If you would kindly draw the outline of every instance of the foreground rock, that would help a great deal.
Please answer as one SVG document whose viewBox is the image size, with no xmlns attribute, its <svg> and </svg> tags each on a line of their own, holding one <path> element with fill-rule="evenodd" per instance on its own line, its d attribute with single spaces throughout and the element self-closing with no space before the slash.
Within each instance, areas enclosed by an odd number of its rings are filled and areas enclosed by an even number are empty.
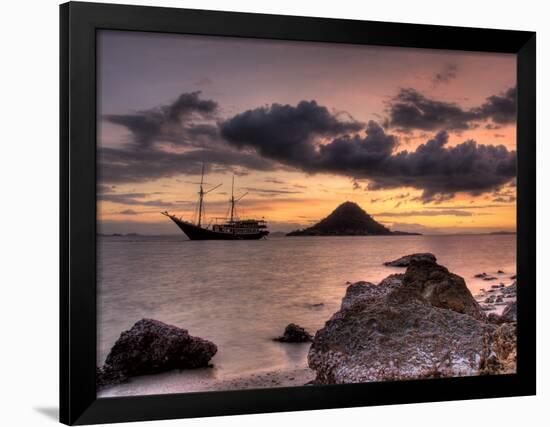
<svg viewBox="0 0 550 427">
<path fill-rule="evenodd" d="M 105 387 L 123 383 L 123 382 L 127 381 L 128 377 L 124 373 L 107 368 L 108 369 L 96 367 L 96 383 L 98 390 Z"/>
<path fill-rule="evenodd" d="M 285 329 L 283 336 L 274 339 L 275 341 L 289 343 L 298 343 L 311 342 L 313 337 L 302 327 L 291 322 Z"/>
<path fill-rule="evenodd" d="M 308 355 L 308 364 L 317 374 L 316 383 L 327 384 L 463 376 L 509 372 L 515 369 L 514 348 L 515 330 L 507 325 L 498 326 L 487 321 L 484 314 L 466 287 L 462 278 L 449 272 L 446 268 L 429 261 L 412 261 L 404 275 L 393 275 L 385 279 L 378 285 L 366 282 L 353 283 L 348 288 L 341 307 L 315 336 Z"/>
<path fill-rule="evenodd" d="M 434 263 L 436 262 L 436 256 L 430 253 L 414 253 L 416 254 L 407 255 L 392 261 L 386 262 L 383 264 L 387 266 L 400 267 L 409 267 L 411 260 L 418 261 L 426 261 Z"/>
<path fill-rule="evenodd" d="M 517 320 L 517 303 L 518 302 L 514 301 L 505 306 L 501 316 L 501 322 L 516 322 Z"/>
<path fill-rule="evenodd" d="M 452 310 L 460 313 L 467 314 L 479 320 L 485 320 L 485 315 L 479 304 L 474 298 L 468 289 L 463 278 L 455 274 L 449 272 L 448 269 L 433 262 L 425 261 L 415 261 L 413 260 L 407 270 L 403 279 L 403 283 L 408 287 L 414 289 L 433 306 Z"/>
<path fill-rule="evenodd" d="M 175 369 L 189 369 L 209 366 L 209 361 L 217 353 L 217 346 L 212 342 L 196 337 L 190 336 L 187 330 L 166 324 L 156 320 L 148 319 L 142 319 L 133 325 L 130 330 L 123 332 L 107 356 L 103 372 L 111 375 L 132 376 L 157 373 Z"/>
<path fill-rule="evenodd" d="M 499 374 L 504 373 L 515 373 L 516 369 L 517 355 L 517 323 L 505 323 L 496 329 L 492 336 L 492 347 L 497 359 L 496 369 L 487 373 L 495 373 Z"/>
</svg>

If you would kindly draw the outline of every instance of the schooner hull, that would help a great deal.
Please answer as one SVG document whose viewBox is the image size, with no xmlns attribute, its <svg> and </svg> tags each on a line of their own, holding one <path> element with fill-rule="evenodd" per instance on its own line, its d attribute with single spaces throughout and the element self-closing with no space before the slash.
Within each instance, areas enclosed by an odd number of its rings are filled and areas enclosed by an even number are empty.
<svg viewBox="0 0 550 427">
<path fill-rule="evenodd" d="M 270 233 L 267 231 L 261 231 L 257 233 L 243 234 L 238 234 L 224 233 L 212 231 L 181 220 L 173 216 L 169 216 L 174 222 L 187 236 L 191 240 L 258 240 Z"/>
</svg>

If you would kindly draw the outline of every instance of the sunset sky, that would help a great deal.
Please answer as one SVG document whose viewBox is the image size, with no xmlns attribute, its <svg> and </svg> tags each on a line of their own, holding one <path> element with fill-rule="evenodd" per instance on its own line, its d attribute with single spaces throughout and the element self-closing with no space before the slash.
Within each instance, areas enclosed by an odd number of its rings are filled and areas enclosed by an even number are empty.
<svg viewBox="0 0 550 427">
<path fill-rule="evenodd" d="M 238 205 L 240 217 L 266 218 L 270 231 L 288 231 L 309 225 L 324 217 L 342 202 L 355 201 L 378 221 L 394 230 L 440 233 L 515 231 L 516 119 L 515 103 L 516 59 L 514 55 L 244 39 L 105 31 L 99 33 L 98 68 L 98 225 L 101 233 L 180 234 L 179 229 L 159 212 L 167 210 L 191 221 L 195 209 L 202 162 L 207 166 L 206 189 L 223 184 L 206 197 L 206 218 L 225 216 L 234 174 L 237 195 L 248 193 Z"/>
</svg>

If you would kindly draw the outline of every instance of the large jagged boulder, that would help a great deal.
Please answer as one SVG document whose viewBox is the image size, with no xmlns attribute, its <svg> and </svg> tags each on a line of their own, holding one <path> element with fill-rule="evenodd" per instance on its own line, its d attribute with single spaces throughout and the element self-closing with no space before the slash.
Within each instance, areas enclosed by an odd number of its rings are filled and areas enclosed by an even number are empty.
<svg viewBox="0 0 550 427">
<path fill-rule="evenodd" d="M 404 256 L 392 261 L 384 262 L 384 265 L 388 266 L 399 267 L 408 267 L 412 260 L 417 261 L 426 261 L 434 263 L 436 262 L 436 258 L 434 254 L 430 253 L 416 253 Z"/>
<path fill-rule="evenodd" d="M 403 275 L 396 275 L 398 274 L 389 276 L 377 285 L 369 282 L 360 281 L 352 284 L 346 289 L 346 293 L 341 302 L 341 309 L 347 309 L 352 305 L 360 301 L 371 301 L 375 299 L 386 295 L 393 290 L 402 285 L 402 281 Z"/>
<path fill-rule="evenodd" d="M 317 383 L 326 384 L 481 375 L 513 372 L 515 368 L 515 329 L 489 322 L 466 287 L 463 279 L 434 262 L 413 260 L 404 275 L 391 275 L 377 285 L 367 282 L 350 284 L 342 301 L 341 309 L 316 333 L 308 355 L 309 367 L 317 372 Z"/>
<path fill-rule="evenodd" d="M 156 373 L 176 369 L 187 369 L 205 367 L 209 366 L 209 361 L 217 353 L 217 346 L 213 343 L 201 338 L 190 336 L 187 330 L 152 319 L 142 319 L 133 325 L 131 329 L 123 332 L 107 356 L 103 371 L 110 374 L 117 373 L 127 376 L 133 376 Z"/>
<path fill-rule="evenodd" d="M 440 377 L 477 375 L 484 362 L 491 354 L 487 338 L 495 330 L 496 326 L 457 312 L 432 306 L 413 289 L 403 286 L 385 293 L 371 294 L 366 289 L 357 301 L 335 313 L 322 329 L 317 332 L 308 355 L 309 367 L 317 372 L 317 382 L 324 384 L 347 383 Z"/>
<path fill-rule="evenodd" d="M 302 327 L 291 322 L 285 329 L 283 336 L 274 339 L 275 341 L 289 343 L 298 343 L 311 342 L 313 337 Z"/>
<path fill-rule="evenodd" d="M 448 269 L 436 263 L 429 261 L 412 259 L 407 269 L 403 279 L 403 285 L 414 289 L 433 306 L 452 310 L 459 313 L 467 314 L 479 320 L 484 320 L 486 317 L 479 304 L 468 289 L 463 278 L 448 271 Z"/>
</svg>

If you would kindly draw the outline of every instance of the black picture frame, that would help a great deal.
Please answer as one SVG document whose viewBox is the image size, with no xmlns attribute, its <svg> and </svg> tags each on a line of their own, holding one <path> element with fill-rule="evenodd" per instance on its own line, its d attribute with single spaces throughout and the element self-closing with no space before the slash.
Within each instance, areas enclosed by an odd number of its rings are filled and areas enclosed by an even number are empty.
<svg viewBox="0 0 550 427">
<path fill-rule="evenodd" d="M 536 81 L 535 77 L 536 37 L 534 32 L 330 19 L 91 3 L 69 2 L 60 6 L 60 364 L 60 422 L 71 425 L 300 410 L 531 395 L 536 393 L 535 366 L 535 195 Z M 224 36 L 455 50 L 509 53 L 517 53 L 517 156 L 517 272 L 521 285 L 518 289 L 518 330 L 517 373 L 512 375 L 470 377 L 326 386 L 282 388 L 110 398 L 96 398 L 96 85 L 96 31 L 101 29 Z"/>
</svg>

